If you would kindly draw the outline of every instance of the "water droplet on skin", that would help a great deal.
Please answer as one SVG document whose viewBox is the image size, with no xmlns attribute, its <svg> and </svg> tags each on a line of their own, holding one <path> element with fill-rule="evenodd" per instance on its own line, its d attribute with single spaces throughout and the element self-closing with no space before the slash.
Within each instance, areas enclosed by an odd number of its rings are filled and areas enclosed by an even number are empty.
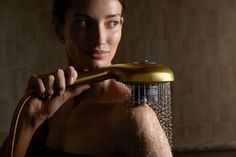
<svg viewBox="0 0 236 157">
<path fill-rule="evenodd" d="M 171 103 L 171 97 L 170 82 L 164 82 L 160 83 L 130 83 L 126 85 L 131 89 L 131 94 L 130 103 L 131 107 L 139 104 L 146 103 L 153 109 L 156 114 L 165 133 L 168 139 L 171 146 L 172 146 L 172 134 L 173 136 L 172 128 L 172 124 Z"/>
</svg>

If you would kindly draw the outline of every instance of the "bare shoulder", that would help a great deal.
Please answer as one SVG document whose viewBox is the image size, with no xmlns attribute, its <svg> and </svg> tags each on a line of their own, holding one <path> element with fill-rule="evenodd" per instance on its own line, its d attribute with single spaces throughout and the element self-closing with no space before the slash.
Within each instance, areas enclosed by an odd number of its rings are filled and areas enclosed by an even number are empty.
<svg viewBox="0 0 236 157">
<path fill-rule="evenodd" d="M 172 157 L 171 149 L 166 136 L 160 124 L 155 112 L 154 112 L 150 106 L 146 104 L 142 104 L 135 107 L 130 108 L 129 115 L 127 119 L 127 126 L 126 130 L 129 134 L 126 139 L 128 144 L 128 147 L 124 148 L 128 155 L 140 157 L 144 157 L 148 156 L 153 157 Z"/>
<path fill-rule="evenodd" d="M 159 121 L 156 115 L 156 114 L 149 105 L 145 104 L 143 104 L 130 108 L 130 122 L 133 123 L 137 123 L 137 125 L 142 127 L 146 127 L 146 125 L 159 125 Z"/>
<path fill-rule="evenodd" d="M 155 112 L 153 111 L 151 107 L 146 104 L 142 104 L 135 107 L 130 108 L 130 113 L 128 118 L 128 122 L 132 128 L 138 135 L 139 136 L 141 136 L 147 139 L 153 139 L 152 135 L 153 136 L 159 135 L 164 133 L 162 129 L 158 119 Z"/>
</svg>

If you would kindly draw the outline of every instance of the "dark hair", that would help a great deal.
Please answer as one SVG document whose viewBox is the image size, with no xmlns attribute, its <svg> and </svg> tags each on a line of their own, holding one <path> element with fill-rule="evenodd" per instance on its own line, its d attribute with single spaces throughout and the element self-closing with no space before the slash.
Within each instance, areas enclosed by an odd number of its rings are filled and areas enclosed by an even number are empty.
<svg viewBox="0 0 236 157">
<path fill-rule="evenodd" d="M 60 23 L 64 23 L 65 17 L 66 12 L 70 2 L 70 0 L 54 0 L 53 7 L 52 15 L 56 18 L 57 18 Z M 125 0 L 118 0 L 121 4 L 123 8 L 122 9 L 122 15 L 125 9 Z"/>
</svg>

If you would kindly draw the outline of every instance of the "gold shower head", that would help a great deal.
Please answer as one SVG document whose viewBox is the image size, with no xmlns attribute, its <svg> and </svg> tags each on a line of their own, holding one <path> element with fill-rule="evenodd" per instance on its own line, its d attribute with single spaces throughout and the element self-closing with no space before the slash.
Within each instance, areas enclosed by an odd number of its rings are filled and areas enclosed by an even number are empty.
<svg viewBox="0 0 236 157">
<path fill-rule="evenodd" d="M 163 82 L 167 82 L 174 81 L 174 76 L 172 70 L 166 66 L 159 64 L 144 62 L 146 63 L 134 63 L 116 64 L 106 67 L 93 71 L 88 71 L 80 74 L 75 82 L 75 85 L 86 83 L 97 82 L 106 79 L 115 79 L 120 82 L 131 82 L 142 83 Z"/>
</svg>

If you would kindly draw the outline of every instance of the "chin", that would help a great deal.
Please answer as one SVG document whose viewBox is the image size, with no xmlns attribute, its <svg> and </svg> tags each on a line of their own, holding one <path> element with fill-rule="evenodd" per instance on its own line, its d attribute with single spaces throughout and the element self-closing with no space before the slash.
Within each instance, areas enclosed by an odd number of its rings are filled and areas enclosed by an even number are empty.
<svg viewBox="0 0 236 157">
<path fill-rule="evenodd" d="M 86 66 L 87 68 L 92 70 L 93 69 L 98 69 L 104 67 L 110 66 L 112 64 L 110 62 L 106 62 L 101 60 L 95 60 L 97 61 L 93 61 L 88 65 Z"/>
</svg>

